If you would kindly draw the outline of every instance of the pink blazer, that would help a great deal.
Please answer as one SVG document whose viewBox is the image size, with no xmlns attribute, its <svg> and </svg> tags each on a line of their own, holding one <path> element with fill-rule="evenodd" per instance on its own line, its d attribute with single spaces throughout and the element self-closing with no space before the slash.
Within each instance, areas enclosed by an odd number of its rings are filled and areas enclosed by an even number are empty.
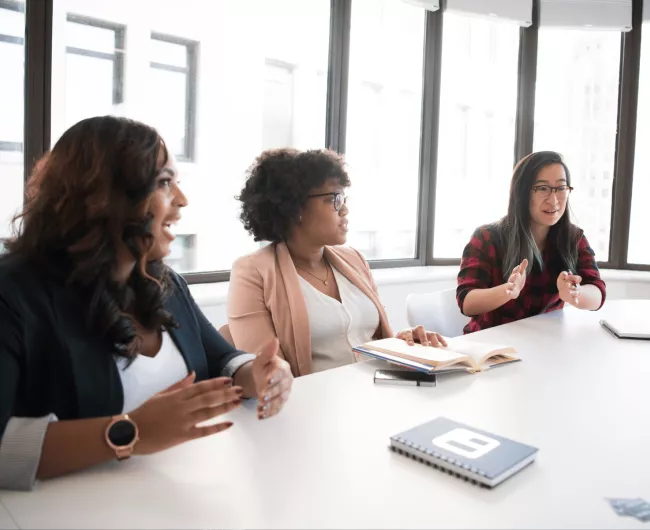
<svg viewBox="0 0 650 530">
<path fill-rule="evenodd" d="M 227 307 L 229 328 L 237 348 L 253 353 L 257 352 L 274 337 L 278 338 L 280 345 L 279 355 L 290 364 L 294 377 L 312 373 L 311 339 L 308 315 L 297 272 L 286 245 L 280 243 L 269 245 L 252 254 L 239 259 L 232 265 Z M 334 267 L 373 301 L 379 313 L 380 321 L 380 338 L 393 336 L 384 307 L 381 303 L 368 264 L 358 251 L 348 247 L 325 247 L 324 255 L 329 262 Z"/>
</svg>

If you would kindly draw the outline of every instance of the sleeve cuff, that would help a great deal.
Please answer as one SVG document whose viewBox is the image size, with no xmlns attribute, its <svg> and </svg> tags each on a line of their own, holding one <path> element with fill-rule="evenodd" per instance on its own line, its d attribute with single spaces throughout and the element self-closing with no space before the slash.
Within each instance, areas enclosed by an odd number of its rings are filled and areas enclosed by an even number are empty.
<svg viewBox="0 0 650 530">
<path fill-rule="evenodd" d="M 59 420 L 53 413 L 47 416 L 36 418 L 25 418 L 13 417 L 9 420 L 0 445 L 0 489 L 19 490 L 28 491 L 34 488 L 37 470 L 40 462 L 45 434 L 50 423 Z"/>
<path fill-rule="evenodd" d="M 224 377 L 228 377 L 232 378 L 235 374 L 239 368 L 246 364 L 255 360 L 256 356 L 252 354 L 242 353 L 228 362 L 222 371 L 221 376 Z"/>
</svg>

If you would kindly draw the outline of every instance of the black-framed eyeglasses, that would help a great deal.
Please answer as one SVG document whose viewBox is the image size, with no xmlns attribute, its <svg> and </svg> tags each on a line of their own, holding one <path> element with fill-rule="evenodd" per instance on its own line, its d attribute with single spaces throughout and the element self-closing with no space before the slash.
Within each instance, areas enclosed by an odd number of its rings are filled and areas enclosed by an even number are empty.
<svg viewBox="0 0 650 530">
<path fill-rule="evenodd" d="M 555 192 L 556 196 L 561 199 L 567 198 L 574 188 L 570 186 L 566 185 L 559 186 L 555 187 L 547 185 L 540 185 L 532 187 L 532 189 L 535 194 L 545 199 L 550 197 L 553 192 Z"/>
<path fill-rule="evenodd" d="M 348 197 L 342 192 L 328 192 L 330 193 L 325 193 L 309 195 L 306 197 L 311 198 L 315 198 L 329 196 L 333 196 L 332 202 L 334 207 L 335 211 L 339 212 L 343 207 L 343 205 L 347 203 Z"/>
</svg>

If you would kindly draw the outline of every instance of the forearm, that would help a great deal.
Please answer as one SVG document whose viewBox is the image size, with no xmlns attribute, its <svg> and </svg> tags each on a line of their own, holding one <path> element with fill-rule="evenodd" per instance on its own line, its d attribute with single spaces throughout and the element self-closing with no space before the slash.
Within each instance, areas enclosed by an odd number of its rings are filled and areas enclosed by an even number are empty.
<svg viewBox="0 0 650 530">
<path fill-rule="evenodd" d="M 488 313 L 502 306 L 510 299 L 506 292 L 506 284 L 490 288 L 480 289 L 478 288 L 471 290 L 466 296 L 463 303 L 463 314 L 470 317 L 483 314 Z"/>
<path fill-rule="evenodd" d="M 233 376 L 233 384 L 242 388 L 244 397 L 249 398 L 257 398 L 257 393 L 253 375 L 253 362 L 248 362 L 240 367 Z"/>
<path fill-rule="evenodd" d="M 107 417 L 55 422 L 49 425 L 44 440 L 42 453 L 36 477 L 40 479 L 51 478 L 75 472 L 115 458 L 115 453 L 107 444 L 105 438 L 105 430 L 111 419 Z"/>
<path fill-rule="evenodd" d="M 579 303 L 576 305 L 571 298 L 569 304 L 580 309 L 595 311 L 602 305 L 602 293 L 600 289 L 594 285 L 588 284 L 586 285 L 581 285 L 580 290 Z"/>
</svg>

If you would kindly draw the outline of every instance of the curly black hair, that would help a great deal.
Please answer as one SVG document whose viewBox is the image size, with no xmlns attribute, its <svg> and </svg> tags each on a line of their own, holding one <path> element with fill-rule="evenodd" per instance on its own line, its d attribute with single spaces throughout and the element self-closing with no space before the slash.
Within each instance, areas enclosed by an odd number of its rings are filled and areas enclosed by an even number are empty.
<svg viewBox="0 0 650 530">
<path fill-rule="evenodd" d="M 297 221 L 311 191 L 321 186 L 329 179 L 337 179 L 343 187 L 351 186 L 343 158 L 334 151 L 324 149 L 301 151 L 291 148 L 283 148 L 264 151 L 248 170 L 246 182 L 241 193 L 237 198 L 242 204 L 240 217 L 246 230 L 253 236 L 255 241 L 269 241 L 275 243 L 287 240 L 292 223 Z"/>
</svg>

